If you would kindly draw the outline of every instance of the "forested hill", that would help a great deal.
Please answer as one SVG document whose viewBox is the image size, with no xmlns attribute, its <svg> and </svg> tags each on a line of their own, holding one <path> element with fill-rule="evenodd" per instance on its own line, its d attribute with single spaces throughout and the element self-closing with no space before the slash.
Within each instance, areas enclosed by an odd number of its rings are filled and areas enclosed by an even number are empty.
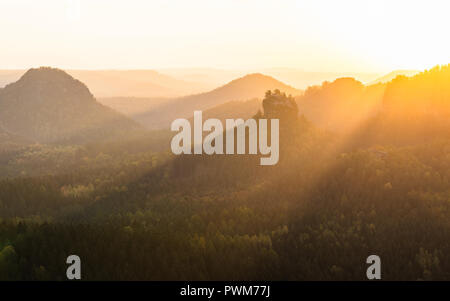
<svg viewBox="0 0 450 301">
<path fill-rule="evenodd" d="M 257 73 L 255 74 L 250 74 L 232 81 L 225 85 L 211 91 L 205 93 L 187 96 L 168 100 L 162 105 L 145 113 L 140 114 L 135 118 L 148 128 L 153 129 L 169 129 L 172 121 L 178 118 L 190 118 L 195 110 L 206 110 L 230 101 L 241 100 L 247 100 L 262 96 L 267 90 L 278 89 L 288 94 L 297 95 L 301 94 L 302 92 L 275 79 L 269 76 Z"/>
<path fill-rule="evenodd" d="M 315 124 L 320 127 L 326 129 L 336 132 L 343 133 L 353 130 L 361 125 L 361 123 L 374 116 L 380 109 L 386 84 L 377 84 L 366 86 L 360 82 L 352 78 L 339 78 L 332 82 L 324 82 L 318 86 L 312 86 L 305 90 L 305 93 L 297 98 L 297 102 L 300 109 L 300 113 L 304 115 Z"/>
<path fill-rule="evenodd" d="M 137 124 L 124 116 L 102 105 L 96 101 L 86 86 L 63 71 L 56 69 L 43 67 L 36 69 L 30 69 L 16 82 L 8 85 L 0 91 L 0 124 L 4 131 L 21 136 L 32 141 L 48 143 L 80 143 L 125 135 L 140 128 Z"/>
</svg>

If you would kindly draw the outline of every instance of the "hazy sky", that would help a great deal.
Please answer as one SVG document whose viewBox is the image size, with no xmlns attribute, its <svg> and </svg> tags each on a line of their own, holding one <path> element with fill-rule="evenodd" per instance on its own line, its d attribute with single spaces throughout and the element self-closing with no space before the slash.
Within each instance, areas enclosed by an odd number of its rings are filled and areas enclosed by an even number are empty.
<svg viewBox="0 0 450 301">
<path fill-rule="evenodd" d="M 395 69 L 425 69 L 437 64 L 450 63 L 450 40 L 448 36 L 450 28 L 449 1 L 345 1 L 228 0 L 224 1 L 206 0 L 152 1 L 126 0 L 0 0 L 0 69 L 26 68 L 44 65 L 63 68 L 92 69 L 153 69 L 175 67 L 210 67 L 232 69 L 282 67 L 300 68 L 309 71 L 389 71 Z"/>
</svg>

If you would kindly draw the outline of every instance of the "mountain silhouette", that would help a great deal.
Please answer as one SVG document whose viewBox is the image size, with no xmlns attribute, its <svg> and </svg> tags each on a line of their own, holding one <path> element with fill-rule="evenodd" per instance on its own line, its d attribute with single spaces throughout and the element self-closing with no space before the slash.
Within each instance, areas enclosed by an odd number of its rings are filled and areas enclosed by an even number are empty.
<svg viewBox="0 0 450 301">
<path fill-rule="evenodd" d="M 178 118 L 190 118 L 195 110 L 206 110 L 230 101 L 247 100 L 257 97 L 261 97 L 268 90 L 273 90 L 278 89 L 288 94 L 299 95 L 302 91 L 287 85 L 271 77 L 257 73 L 255 74 L 250 74 L 232 81 L 225 85 L 206 93 L 199 94 L 183 97 L 168 100 L 162 105 L 148 112 L 136 116 L 136 119 L 148 128 L 153 129 L 168 129 L 172 121 Z"/>
<path fill-rule="evenodd" d="M 362 125 L 358 131 L 356 140 L 362 141 L 366 144 L 386 144 L 399 145 L 422 144 L 433 140 L 446 139 L 450 138 L 450 122 L 448 118 L 450 111 L 450 90 L 449 86 L 450 78 L 450 65 L 442 65 L 419 73 L 412 77 L 398 76 L 387 84 L 382 100 L 382 106 L 377 114 L 368 120 L 366 124 Z"/>
<path fill-rule="evenodd" d="M 385 89 L 385 84 L 378 84 L 366 86 L 353 78 L 339 78 L 332 82 L 325 82 L 319 86 L 312 86 L 307 89 L 303 95 L 297 98 L 300 114 L 304 114 L 306 118 L 318 126 L 329 130 L 342 132 L 353 129 L 369 117 L 377 113 L 381 106 L 383 96 Z"/>
<path fill-rule="evenodd" d="M 224 103 L 204 111 L 202 115 L 203 119 L 208 119 L 212 118 L 219 119 L 224 124 L 226 123 L 225 119 L 243 119 L 245 120 L 253 117 L 262 107 L 262 100 L 257 98 L 243 101 L 232 101 Z M 193 123 L 193 115 L 189 120 Z"/>
<path fill-rule="evenodd" d="M 122 135 L 139 128 L 136 123 L 124 116 L 98 103 L 85 85 L 63 71 L 47 67 L 42 67 L 37 69 L 30 69 L 16 82 L 8 85 L 0 91 L 0 125 L 3 130 L 36 142 L 47 143 L 77 143 L 88 142 Z"/>
</svg>

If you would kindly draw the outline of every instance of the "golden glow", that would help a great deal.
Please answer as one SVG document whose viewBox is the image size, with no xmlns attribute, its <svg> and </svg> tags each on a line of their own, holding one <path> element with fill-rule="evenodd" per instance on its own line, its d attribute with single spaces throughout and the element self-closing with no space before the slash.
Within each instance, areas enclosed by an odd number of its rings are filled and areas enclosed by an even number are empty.
<svg viewBox="0 0 450 301">
<path fill-rule="evenodd" d="M 0 68 L 28 68 L 33 66 L 48 65 L 64 68 L 91 69 L 111 68 L 148 69 L 175 67 L 262 68 L 275 67 L 289 67 L 315 71 L 381 71 L 386 72 L 396 69 L 423 69 L 450 62 L 450 42 L 448 38 L 450 1 L 296 1 L 232 0 L 228 1 L 200 0 L 119 1 L 109 0 L 1 0 L 0 5 L 1 60 Z"/>
</svg>

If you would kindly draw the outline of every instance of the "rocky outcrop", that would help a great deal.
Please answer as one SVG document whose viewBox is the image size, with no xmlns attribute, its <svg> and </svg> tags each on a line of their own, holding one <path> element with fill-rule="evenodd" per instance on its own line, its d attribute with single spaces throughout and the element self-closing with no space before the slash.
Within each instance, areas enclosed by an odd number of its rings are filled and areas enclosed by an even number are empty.
<svg viewBox="0 0 450 301">
<path fill-rule="evenodd" d="M 282 93 L 278 90 L 272 91 L 267 91 L 264 99 L 263 100 L 264 118 L 270 119 L 277 118 L 283 120 L 288 120 L 292 121 L 297 119 L 298 113 L 298 108 L 296 102 L 292 96 L 288 96 L 284 93 Z"/>
</svg>

